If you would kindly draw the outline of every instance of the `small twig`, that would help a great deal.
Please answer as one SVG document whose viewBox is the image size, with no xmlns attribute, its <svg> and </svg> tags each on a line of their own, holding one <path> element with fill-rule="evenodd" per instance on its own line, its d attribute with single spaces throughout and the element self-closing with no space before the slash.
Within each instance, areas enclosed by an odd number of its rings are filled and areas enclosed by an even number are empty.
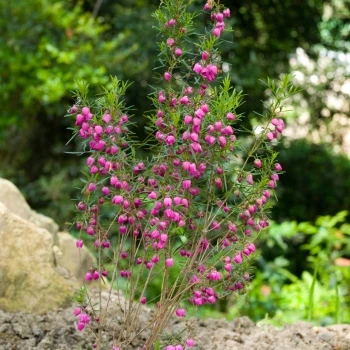
<svg viewBox="0 0 350 350">
<path fill-rule="evenodd" d="M 103 2 L 103 0 L 97 0 L 94 7 L 92 14 L 92 17 L 95 18 L 96 18 L 96 17 Z"/>
</svg>

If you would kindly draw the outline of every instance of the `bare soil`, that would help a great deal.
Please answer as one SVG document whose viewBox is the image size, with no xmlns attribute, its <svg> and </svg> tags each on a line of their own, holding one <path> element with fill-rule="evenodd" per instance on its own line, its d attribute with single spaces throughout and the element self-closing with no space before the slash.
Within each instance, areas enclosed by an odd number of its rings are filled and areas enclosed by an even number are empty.
<svg viewBox="0 0 350 350">
<path fill-rule="evenodd" d="M 198 350 L 338 350 L 350 350 L 350 325 L 335 325 L 327 327 L 317 327 L 308 323 L 297 323 L 293 325 L 286 325 L 281 329 L 277 329 L 271 326 L 258 326 L 246 317 L 241 317 L 231 322 L 211 319 L 195 321 L 196 335 L 196 346 L 191 349 Z M 7 313 L 0 310 L 0 350 L 31 350 L 35 349 L 50 350 L 76 350 L 91 349 L 95 337 L 87 329 L 80 333 L 76 329 L 73 307 L 51 312 L 44 315 L 37 315 L 22 313 Z M 153 310 L 143 307 L 139 321 L 140 330 L 153 315 Z M 122 350 L 136 350 L 142 347 L 148 332 L 139 335 L 132 345 Z M 109 333 L 118 334 L 121 326 L 120 316 L 114 316 L 115 323 L 110 324 Z M 184 321 L 174 318 L 169 328 L 175 332 L 184 328 Z M 120 307 L 112 306 L 111 311 L 115 315 L 121 312 Z"/>
</svg>

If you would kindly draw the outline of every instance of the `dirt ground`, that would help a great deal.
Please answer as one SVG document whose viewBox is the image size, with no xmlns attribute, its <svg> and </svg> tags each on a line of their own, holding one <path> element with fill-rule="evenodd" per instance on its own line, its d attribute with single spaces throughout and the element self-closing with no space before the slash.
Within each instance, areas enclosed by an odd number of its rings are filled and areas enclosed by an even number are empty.
<svg viewBox="0 0 350 350">
<path fill-rule="evenodd" d="M 258 326 L 244 316 L 231 322 L 209 319 L 196 321 L 196 346 L 191 349 L 198 350 L 336 350 L 350 350 L 350 325 L 335 325 L 327 327 L 319 327 L 306 323 L 299 323 L 292 325 L 286 325 L 282 330 L 269 326 Z M 90 349 L 94 339 L 92 334 L 88 331 L 78 332 L 75 325 L 75 319 L 73 315 L 73 307 L 67 309 L 50 312 L 44 315 L 36 315 L 21 313 L 12 314 L 0 311 L 0 350 L 31 350 L 35 349 L 60 350 L 67 350 Z M 122 350 L 136 350 L 141 346 L 148 334 L 141 334 L 130 347 Z M 140 320 L 140 325 L 145 324 L 153 313 L 152 309 L 144 308 L 141 313 Z M 174 331 L 183 329 L 185 322 L 177 319 L 172 321 L 170 328 Z M 116 322 L 111 327 L 116 334 L 120 328 L 120 323 L 115 316 Z"/>
</svg>

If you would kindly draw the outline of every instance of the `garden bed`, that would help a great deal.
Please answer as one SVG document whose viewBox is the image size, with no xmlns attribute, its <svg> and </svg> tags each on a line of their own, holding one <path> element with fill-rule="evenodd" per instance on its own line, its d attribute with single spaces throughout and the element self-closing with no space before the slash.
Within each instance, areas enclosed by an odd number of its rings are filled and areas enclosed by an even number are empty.
<svg viewBox="0 0 350 350">
<path fill-rule="evenodd" d="M 282 329 L 277 329 L 271 326 L 256 325 L 246 317 L 241 317 L 230 322 L 213 319 L 200 320 L 196 322 L 196 346 L 192 349 L 199 350 L 273 350 L 294 350 L 298 349 L 303 350 L 350 350 L 350 325 L 335 325 L 327 327 L 316 327 L 312 324 L 299 322 L 293 325 L 287 325 Z M 82 332 L 77 332 L 73 313 L 74 307 L 40 315 L 21 313 L 7 313 L 0 310 L 0 350 L 7 350 L 23 349 L 30 350 L 34 349 L 67 350 L 90 349 L 94 338 L 87 329 Z M 140 326 L 148 320 L 153 313 L 152 309 L 144 307 L 140 314 Z M 133 345 L 124 350 L 136 350 L 141 346 L 147 334 L 143 333 L 136 338 Z M 169 326 L 173 331 L 183 329 L 185 321 L 174 319 Z M 121 313 L 120 309 L 115 304 L 110 312 L 115 312 L 117 321 Z M 113 326 L 117 325 L 115 331 L 118 335 L 118 320 Z M 107 293 L 103 293 L 105 298 Z"/>
</svg>

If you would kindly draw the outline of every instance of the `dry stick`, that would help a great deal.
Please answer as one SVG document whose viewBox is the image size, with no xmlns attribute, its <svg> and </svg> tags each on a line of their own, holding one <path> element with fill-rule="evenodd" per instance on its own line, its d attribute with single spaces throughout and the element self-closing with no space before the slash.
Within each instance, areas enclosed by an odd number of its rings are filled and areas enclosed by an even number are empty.
<svg viewBox="0 0 350 350">
<path fill-rule="evenodd" d="M 163 325 L 167 323 L 170 317 L 172 312 L 169 312 L 169 308 L 165 306 L 167 306 L 167 302 L 173 302 L 170 298 L 165 299 L 165 295 L 167 292 L 167 287 L 165 292 L 161 294 L 161 299 L 162 297 L 165 303 L 166 304 L 162 303 L 161 307 L 163 308 L 159 310 L 159 316 L 155 318 L 158 321 L 154 322 L 153 330 L 151 338 L 147 341 L 145 345 L 147 346 L 151 345 L 154 340 L 153 338 L 157 337 L 160 329 Z M 198 253 L 200 245 L 200 241 L 198 241 L 196 249 L 195 248 L 196 253 L 194 257 L 190 260 L 190 264 L 187 264 L 183 267 L 182 272 L 189 271 L 187 270 L 191 269 L 196 260 Z M 171 309 L 173 309 L 178 303 L 176 300 L 188 290 L 193 285 L 190 285 L 181 292 L 177 294 Z M 180 273 L 171 290 L 171 297 L 176 289 L 177 283 L 182 273 Z M 185 282 L 187 273 L 184 273 L 184 277 L 185 276 L 180 284 L 180 287 Z M 168 317 L 164 317 L 164 315 L 168 315 Z M 208 209 L 209 204 L 207 204 Z M 214 210 L 212 208 L 211 212 Z M 164 275 L 168 272 L 166 271 Z M 161 310 L 165 310 L 162 312 Z M 162 322 L 158 322 L 159 320 Z"/>
<path fill-rule="evenodd" d="M 145 345 L 150 347 L 158 336 L 160 332 L 168 322 L 171 316 L 173 311 L 178 304 L 179 300 L 178 302 L 174 297 L 172 300 L 172 296 L 175 291 L 177 284 L 177 282 L 182 274 L 181 272 L 187 270 L 188 268 L 185 264 L 180 273 L 178 277 L 173 285 L 173 287 L 170 292 L 171 292 L 170 297 L 165 300 L 164 299 L 165 305 L 162 304 L 159 310 L 160 315 L 158 319 L 162 322 L 155 323 L 153 327 L 153 331 L 151 333 L 151 337 L 147 341 Z M 191 269 L 195 261 L 195 257 L 189 261 L 191 263 L 189 268 Z M 196 249 L 197 253 L 200 245 L 200 241 L 198 241 Z M 186 279 L 186 275 L 184 272 L 184 276 L 181 285 Z M 188 288 L 192 288 L 191 284 Z M 169 308 L 167 305 L 169 302 Z"/>
<path fill-rule="evenodd" d="M 114 259 L 113 257 L 114 265 L 114 269 L 113 269 L 111 285 L 108 295 L 104 316 L 104 321 L 105 321 L 109 304 L 113 288 L 113 284 L 116 277 L 118 261 L 119 261 L 119 255 L 121 254 L 117 254 L 120 252 L 123 242 L 123 238 L 125 237 L 122 237 L 121 241 L 120 239 L 119 249 L 114 250 Z M 109 226 L 107 232 L 109 232 L 109 231 L 116 220 L 121 210 L 121 208 L 118 213 L 117 213 L 112 221 Z M 117 297 L 118 295 L 119 306 L 121 310 L 123 310 L 121 306 L 119 291 L 118 289 Z M 114 328 L 114 335 L 116 330 L 116 329 L 116 325 Z M 120 238 L 120 236 L 118 236 L 118 241 Z M 112 319 L 109 324 L 109 326 L 112 321 Z M 117 260 L 117 262 L 114 261 Z"/>
<path fill-rule="evenodd" d="M 143 264 L 142 264 L 137 276 L 136 282 L 131 284 L 130 300 L 134 300 L 135 293 L 138 289 L 133 287 L 133 286 L 137 287 L 139 280 L 140 279 L 143 267 Z M 128 326 L 129 326 L 131 329 L 133 325 L 137 315 L 142 304 L 138 304 L 135 310 L 132 309 L 135 309 L 129 305 L 129 312 L 130 316 L 135 311 L 133 318 Z M 144 243 L 144 239 L 145 238 L 141 237 L 137 249 L 135 253 L 136 254 L 140 248 L 142 243 Z M 150 223 L 150 218 L 149 216 L 147 223 L 146 221 L 145 229 Z M 145 249 L 143 257 L 143 261 L 144 261 L 147 253 L 147 249 L 146 251 Z M 143 295 L 143 291 L 141 295 Z M 137 256 L 136 255 L 132 255 L 135 256 Z"/>
<path fill-rule="evenodd" d="M 190 270 L 195 262 L 198 254 L 198 251 L 200 244 L 199 242 L 198 245 L 196 249 L 196 253 L 192 259 L 190 260 L 190 264 L 185 264 L 182 270 L 182 272 L 184 272 Z M 180 292 L 173 299 L 178 300 L 185 292 L 188 289 L 192 287 L 192 285 L 188 286 L 187 288 L 181 289 L 182 285 L 186 281 L 186 277 L 184 277 L 179 286 L 180 290 Z M 208 229 L 213 221 L 214 221 L 217 215 L 219 215 L 217 211 L 211 219 L 212 208 L 210 215 L 205 218 L 210 222 L 207 222 L 207 226 L 205 230 L 207 232 L 209 232 Z M 178 277 L 175 282 L 170 292 L 172 296 L 177 287 L 177 283 L 180 277 Z M 158 333 L 158 331 L 162 323 L 160 323 L 156 326 L 156 328 L 152 334 L 154 334 Z M 205 252 L 203 252 L 203 256 L 201 260 L 199 261 L 203 261 L 205 256 Z M 207 203 L 207 213 L 210 202 L 209 200 Z M 208 254 L 207 258 L 208 260 L 211 256 L 212 255 Z M 151 339 L 148 343 L 152 344 L 152 340 Z M 212 265 L 215 266 L 219 260 Z M 165 318 L 161 318 L 162 321 Z M 170 300 L 172 299 L 168 299 L 166 300 Z M 186 276 L 186 274 L 183 275 Z M 168 314 L 171 315 L 171 313 Z M 166 290 L 165 293 L 167 292 Z"/>
<path fill-rule="evenodd" d="M 117 271 L 116 267 L 115 267 L 112 274 L 112 278 L 110 290 L 109 292 L 107 301 L 106 306 L 105 312 L 104 319 L 106 318 L 107 311 L 109 303 L 113 288 L 113 283 L 116 275 L 116 271 Z M 119 214 L 121 210 L 121 208 L 117 215 L 116 213 L 114 218 L 110 224 L 107 231 L 105 232 L 109 232 L 109 231 L 116 220 L 116 219 Z M 116 251 L 114 251 L 114 260 L 116 256 Z"/>
<path fill-rule="evenodd" d="M 127 328 L 127 332 L 129 331 L 128 330 L 133 328 L 133 325 L 141 305 L 141 303 L 136 304 L 132 304 L 130 301 L 129 304 L 128 317 L 125 324 Z M 136 290 L 138 290 L 134 287 L 137 286 L 140 277 L 142 272 L 143 266 L 141 264 L 137 277 L 135 284 L 134 282 L 130 283 L 130 287 L 132 291 L 131 290 L 129 301 L 133 300 Z M 144 252 L 143 258 L 145 258 L 146 254 L 146 252 Z M 134 313 L 133 317 L 130 322 L 130 319 Z"/>
<path fill-rule="evenodd" d="M 96 4 L 95 5 L 92 13 L 92 17 L 95 18 L 96 18 L 96 17 L 101 6 L 103 2 L 103 0 L 97 0 Z"/>
<path fill-rule="evenodd" d="M 177 306 L 180 301 L 181 296 L 189 289 L 193 287 L 192 283 L 186 287 L 182 287 L 184 283 L 188 283 L 186 280 L 187 273 L 183 273 L 187 270 L 191 270 L 193 265 L 195 262 L 197 257 L 198 253 L 200 245 L 200 240 L 195 250 L 196 251 L 195 255 L 191 259 L 189 264 L 185 264 L 180 274 L 185 275 L 178 287 L 179 293 L 170 299 L 173 295 L 174 291 L 176 290 L 178 278 L 174 284 L 171 293 L 171 297 L 166 300 L 169 302 L 173 302 L 171 309 L 173 309 Z M 160 317 L 161 322 L 154 326 L 155 328 L 151 334 L 155 335 L 148 341 L 149 345 L 151 345 L 155 338 L 158 334 L 160 328 L 164 328 L 162 326 L 168 322 L 171 316 L 172 311 L 169 313 L 169 308 L 165 307 L 166 305 L 162 306 L 164 313 L 159 314 L 162 316 L 167 313 L 167 317 Z M 205 255 L 205 252 L 203 252 L 203 260 Z M 215 266 L 219 260 L 212 265 Z M 210 256 L 208 253 L 207 260 Z M 209 216 L 210 218 L 210 213 Z"/>
<path fill-rule="evenodd" d="M 101 348 L 102 336 L 102 331 L 100 322 L 102 314 L 102 287 L 101 282 L 102 284 L 102 278 L 100 275 L 99 282 L 99 315 L 98 334 L 98 350 L 102 349 Z M 99 272 L 100 274 L 101 268 L 101 247 L 99 244 L 98 251 L 99 256 L 98 259 L 98 266 Z M 98 239 L 100 240 L 101 233 L 99 229 Z"/>
</svg>

